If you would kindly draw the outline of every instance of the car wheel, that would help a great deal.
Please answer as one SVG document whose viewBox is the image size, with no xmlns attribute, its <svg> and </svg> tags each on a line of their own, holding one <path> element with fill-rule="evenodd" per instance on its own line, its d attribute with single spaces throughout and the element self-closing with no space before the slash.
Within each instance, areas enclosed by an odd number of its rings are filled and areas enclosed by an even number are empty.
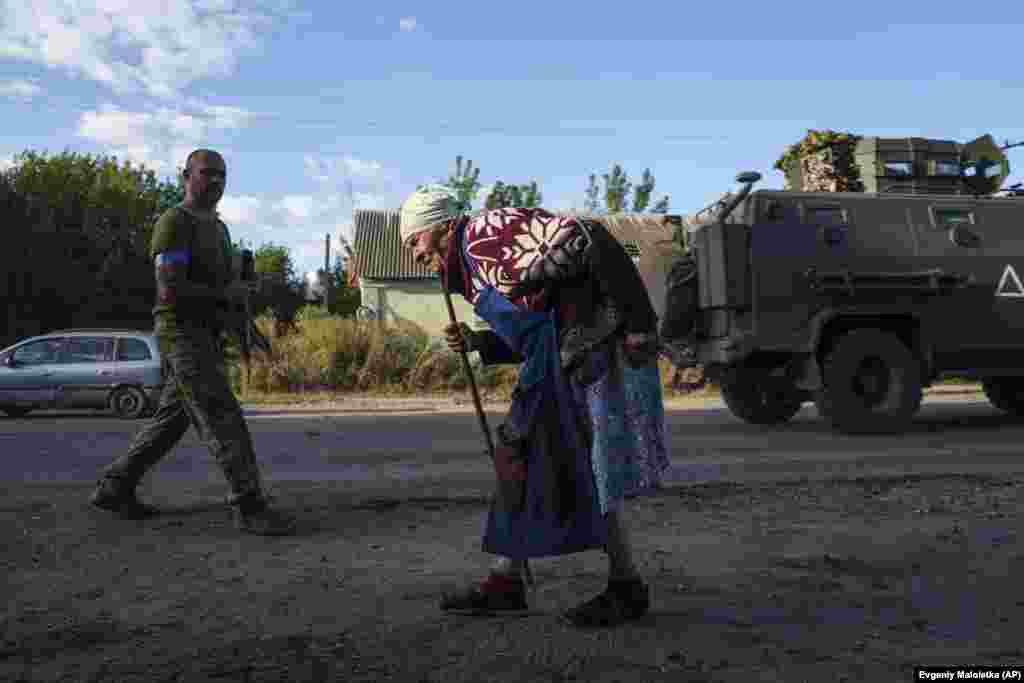
<svg viewBox="0 0 1024 683">
<path fill-rule="evenodd" d="M 110 400 L 111 407 L 118 416 L 125 419 L 137 419 L 143 416 L 148 408 L 148 403 L 144 393 L 136 387 L 121 387 L 114 392 Z"/>
<path fill-rule="evenodd" d="M 985 378 L 982 383 L 984 392 L 992 405 L 1007 413 L 1018 416 L 1024 416 L 1024 377 L 996 377 L 994 378 Z"/>
<path fill-rule="evenodd" d="M 850 332 L 840 338 L 825 360 L 823 371 L 824 386 L 816 397 L 819 413 L 829 419 L 834 427 L 841 432 L 850 434 L 889 433 L 905 429 L 920 407 L 922 396 L 921 365 L 910 350 L 896 335 L 873 329 L 863 329 Z"/>
<path fill-rule="evenodd" d="M 757 368 L 740 368 L 733 371 L 721 384 L 721 391 L 724 402 L 733 414 L 748 423 L 760 425 L 775 425 L 787 422 L 798 413 L 804 400 L 804 393 L 800 391 L 788 380 L 770 375 L 768 370 Z"/>
<path fill-rule="evenodd" d="M 12 418 L 18 418 L 23 417 L 33 410 L 31 408 L 15 407 L 13 408 L 4 408 L 3 411 L 5 414 Z"/>
</svg>

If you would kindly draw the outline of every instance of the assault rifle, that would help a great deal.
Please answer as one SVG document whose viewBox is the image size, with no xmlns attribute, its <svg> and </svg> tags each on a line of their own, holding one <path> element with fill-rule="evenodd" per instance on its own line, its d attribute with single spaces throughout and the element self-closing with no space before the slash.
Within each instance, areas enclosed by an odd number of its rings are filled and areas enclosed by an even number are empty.
<svg viewBox="0 0 1024 683">
<path fill-rule="evenodd" d="M 246 367 L 246 386 L 248 386 L 250 368 L 251 352 L 254 346 L 263 353 L 269 356 L 272 352 L 270 341 L 262 334 L 256 326 L 252 315 L 251 300 L 252 293 L 260 289 L 261 284 L 255 271 L 254 253 L 248 249 L 242 249 L 241 254 L 241 260 L 240 279 L 247 284 L 248 293 L 244 302 L 244 321 L 238 330 L 241 356 Z"/>
</svg>

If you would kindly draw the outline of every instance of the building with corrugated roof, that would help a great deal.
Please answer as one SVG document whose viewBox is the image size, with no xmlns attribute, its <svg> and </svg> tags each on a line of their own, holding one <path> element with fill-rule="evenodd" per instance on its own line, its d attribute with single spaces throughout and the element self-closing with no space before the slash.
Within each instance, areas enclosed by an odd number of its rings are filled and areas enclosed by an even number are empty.
<svg viewBox="0 0 1024 683">
<path fill-rule="evenodd" d="M 354 215 L 354 237 L 352 267 L 353 284 L 359 287 L 362 305 L 371 311 L 374 319 L 392 323 L 402 321 L 415 324 L 430 335 L 439 336 L 449 319 L 438 276 L 428 268 L 414 262 L 411 250 L 401 247 L 398 210 L 355 210 Z M 453 296 L 452 300 L 458 320 L 478 329 L 486 328 L 486 324 L 476 316 L 471 305 L 460 296 Z"/>
<path fill-rule="evenodd" d="M 411 251 L 401 247 L 398 210 L 358 210 L 354 212 L 353 284 L 359 286 L 362 305 L 371 311 L 375 319 L 393 322 L 400 320 L 416 324 L 429 334 L 439 336 L 449 318 L 440 287 L 439 277 L 429 269 L 414 262 Z M 681 224 L 680 216 L 653 214 L 607 216 L 603 215 L 589 216 L 554 211 L 558 215 L 574 215 L 600 220 L 621 243 L 637 264 L 650 294 L 653 306 L 660 316 L 663 308 L 664 275 L 659 248 L 672 238 L 673 231 Z M 459 295 L 452 298 L 458 320 L 478 329 L 486 328 L 486 323 L 475 315 L 471 306 Z"/>
</svg>

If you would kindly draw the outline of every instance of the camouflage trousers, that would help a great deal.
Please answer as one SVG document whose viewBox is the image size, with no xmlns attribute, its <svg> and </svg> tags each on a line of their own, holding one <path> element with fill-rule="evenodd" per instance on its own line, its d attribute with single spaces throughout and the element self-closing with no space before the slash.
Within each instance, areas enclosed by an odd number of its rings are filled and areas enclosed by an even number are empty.
<svg viewBox="0 0 1024 683">
<path fill-rule="evenodd" d="M 129 488 L 134 488 L 145 473 L 169 453 L 192 425 L 219 465 L 232 488 L 232 501 L 264 495 L 251 436 L 240 406 L 229 385 L 218 334 L 211 328 L 178 325 L 171 329 L 162 329 L 158 322 L 157 338 L 162 357 L 164 384 L 157 409 L 150 422 L 136 435 L 127 452 L 109 465 L 103 472 L 104 477 L 115 479 Z"/>
</svg>

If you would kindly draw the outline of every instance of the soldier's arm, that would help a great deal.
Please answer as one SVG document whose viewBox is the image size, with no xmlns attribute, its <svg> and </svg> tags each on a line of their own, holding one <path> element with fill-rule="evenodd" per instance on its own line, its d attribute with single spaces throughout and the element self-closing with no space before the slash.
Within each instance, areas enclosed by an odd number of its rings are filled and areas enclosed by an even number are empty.
<svg viewBox="0 0 1024 683">
<path fill-rule="evenodd" d="M 192 282 L 187 279 L 188 259 L 187 250 L 169 250 L 157 254 L 154 258 L 154 262 L 158 296 L 160 303 L 172 305 L 184 302 L 201 301 L 206 302 L 223 303 L 227 301 L 224 289 L 211 287 L 203 284 Z"/>
<path fill-rule="evenodd" d="M 162 216 L 155 227 L 151 249 L 155 271 L 158 301 L 165 305 L 176 305 L 181 303 L 198 302 L 216 303 L 226 301 L 225 290 L 190 281 L 188 275 L 191 256 L 188 246 L 190 225 L 187 218 L 179 212 L 169 211 Z"/>
</svg>

